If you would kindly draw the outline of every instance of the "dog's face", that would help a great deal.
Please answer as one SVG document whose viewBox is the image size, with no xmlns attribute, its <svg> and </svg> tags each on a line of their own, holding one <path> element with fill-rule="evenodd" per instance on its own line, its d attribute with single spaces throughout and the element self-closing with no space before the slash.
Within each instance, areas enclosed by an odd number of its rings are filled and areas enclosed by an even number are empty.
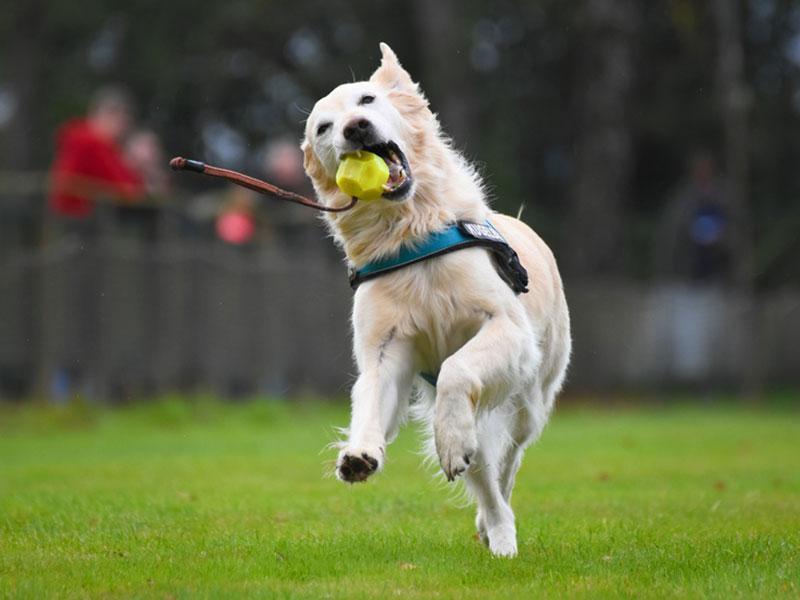
<svg viewBox="0 0 800 600">
<path fill-rule="evenodd" d="M 339 164 L 345 155 L 360 150 L 372 152 L 382 157 L 389 167 L 390 177 L 384 188 L 383 199 L 401 201 L 412 196 L 415 188 L 414 167 L 420 157 L 418 151 L 420 139 L 425 126 L 434 118 L 427 107 L 427 102 L 409 75 L 400 65 L 393 51 L 386 44 L 381 44 L 382 63 L 368 81 L 341 85 L 316 103 L 307 121 L 303 149 L 306 169 L 323 201 L 336 191 L 335 176 Z"/>
</svg>

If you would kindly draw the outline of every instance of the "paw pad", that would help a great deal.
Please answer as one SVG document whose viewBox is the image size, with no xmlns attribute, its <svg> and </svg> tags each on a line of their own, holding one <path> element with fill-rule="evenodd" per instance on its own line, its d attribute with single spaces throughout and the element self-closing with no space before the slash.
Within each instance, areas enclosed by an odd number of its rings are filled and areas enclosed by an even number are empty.
<svg viewBox="0 0 800 600">
<path fill-rule="evenodd" d="M 359 456 L 347 454 L 343 456 L 340 463 L 337 467 L 340 478 L 344 481 L 352 483 L 365 481 L 368 477 L 376 471 L 379 465 L 378 460 L 366 453 L 363 453 Z"/>
</svg>

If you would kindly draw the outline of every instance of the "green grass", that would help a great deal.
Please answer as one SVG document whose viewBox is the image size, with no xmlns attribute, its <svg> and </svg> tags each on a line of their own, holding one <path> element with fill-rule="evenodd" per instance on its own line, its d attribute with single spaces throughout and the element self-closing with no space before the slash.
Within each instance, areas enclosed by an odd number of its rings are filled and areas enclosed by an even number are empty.
<svg viewBox="0 0 800 600">
<path fill-rule="evenodd" d="M 378 598 L 669 597 L 797 597 L 800 593 L 800 411 L 788 407 L 758 410 L 733 406 L 598 410 L 566 408 L 557 412 L 540 443 L 528 451 L 513 499 L 518 521 L 520 556 L 512 560 L 494 559 L 473 537 L 473 514 L 455 490 L 420 465 L 416 432 L 408 428 L 390 449 L 387 470 L 365 485 L 348 486 L 326 476 L 335 453 L 323 448 L 334 437 L 332 426 L 346 424 L 346 408 L 315 403 L 292 406 L 266 402 L 232 406 L 170 401 L 118 410 L 0 407 L 0 597 L 233 597 Z"/>
</svg>

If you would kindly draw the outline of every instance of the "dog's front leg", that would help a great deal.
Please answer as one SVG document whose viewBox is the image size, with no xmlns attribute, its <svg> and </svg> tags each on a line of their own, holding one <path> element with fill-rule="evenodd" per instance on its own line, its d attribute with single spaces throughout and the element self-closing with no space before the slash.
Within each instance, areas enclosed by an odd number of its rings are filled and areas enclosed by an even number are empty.
<svg viewBox="0 0 800 600">
<path fill-rule="evenodd" d="M 352 391 L 351 421 L 348 439 L 340 452 L 337 462 L 337 475 L 341 480 L 352 483 L 364 481 L 384 465 L 386 445 L 395 437 L 408 405 L 413 376 L 413 349 L 410 341 L 398 339 L 395 328 L 378 335 L 365 336 L 367 340 L 374 339 L 375 343 L 356 344 L 356 357 L 361 371 Z"/>
</svg>

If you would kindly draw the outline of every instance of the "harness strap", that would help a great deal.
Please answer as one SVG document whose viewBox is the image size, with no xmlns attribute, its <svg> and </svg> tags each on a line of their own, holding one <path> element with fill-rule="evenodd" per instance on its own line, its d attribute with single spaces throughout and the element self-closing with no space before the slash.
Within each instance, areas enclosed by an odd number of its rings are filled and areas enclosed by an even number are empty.
<svg viewBox="0 0 800 600">
<path fill-rule="evenodd" d="M 351 269 L 349 275 L 351 288 L 355 289 L 363 282 L 419 262 L 461 249 L 479 246 L 485 247 L 491 251 L 498 272 L 507 284 L 517 293 L 527 293 L 528 274 L 520 262 L 517 254 L 488 220 L 484 223 L 460 221 L 440 231 L 432 233 L 419 244 L 402 246 L 396 256 L 379 261 L 368 263 L 359 269 Z"/>
</svg>

